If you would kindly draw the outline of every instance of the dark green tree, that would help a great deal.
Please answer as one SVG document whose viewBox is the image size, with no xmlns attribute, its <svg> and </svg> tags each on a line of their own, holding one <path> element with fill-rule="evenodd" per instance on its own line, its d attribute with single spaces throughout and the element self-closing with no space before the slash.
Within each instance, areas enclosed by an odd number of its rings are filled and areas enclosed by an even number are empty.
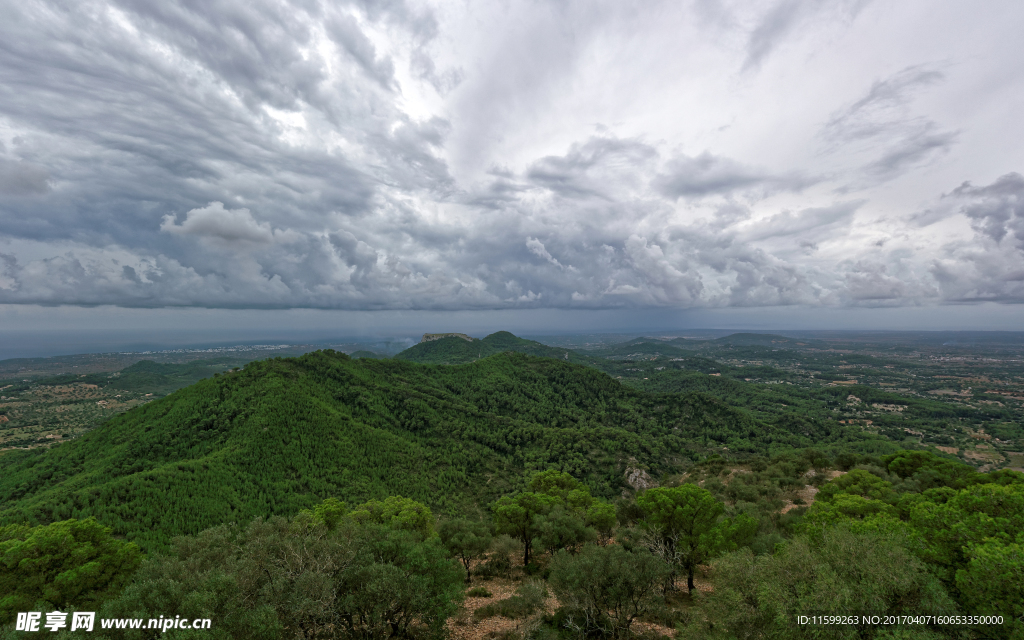
<svg viewBox="0 0 1024 640">
<path fill-rule="evenodd" d="M 503 496 L 493 506 L 496 530 L 500 534 L 506 534 L 520 541 L 524 548 L 524 567 L 529 565 L 533 541 L 539 532 L 538 526 L 542 516 L 550 512 L 559 502 L 558 498 L 546 494 L 533 492 L 522 492 L 512 496 Z"/>
<path fill-rule="evenodd" d="M 555 555 L 552 561 L 549 582 L 562 607 L 565 622 L 582 637 L 598 636 L 614 638 L 628 637 L 633 622 L 656 608 L 660 601 L 659 587 L 672 568 L 646 550 L 627 551 L 620 545 L 599 546 L 587 545 L 575 556 L 562 552 Z"/>
<path fill-rule="evenodd" d="M 483 556 L 491 546 L 492 538 L 489 528 L 486 523 L 461 518 L 442 522 L 438 528 L 439 539 L 451 556 L 460 559 L 465 569 L 467 584 L 471 582 L 471 571 L 470 566 L 472 561 Z"/>
<path fill-rule="evenodd" d="M 757 529 L 757 522 L 743 513 L 733 519 L 723 518 L 724 504 L 718 500 L 707 490 L 692 484 L 684 484 L 676 487 L 662 487 L 650 489 L 639 495 L 636 502 L 645 512 L 645 525 L 655 533 L 661 557 L 686 572 L 688 589 L 691 593 L 694 588 L 693 579 L 696 567 L 720 553 L 732 550 L 752 539 Z"/>
<path fill-rule="evenodd" d="M 573 554 L 585 544 L 596 540 L 597 534 L 593 528 L 587 526 L 583 518 L 578 516 L 569 509 L 561 505 L 556 505 L 546 514 L 538 516 L 537 529 L 537 540 L 544 550 L 553 553 L 559 550 L 565 550 Z"/>
</svg>

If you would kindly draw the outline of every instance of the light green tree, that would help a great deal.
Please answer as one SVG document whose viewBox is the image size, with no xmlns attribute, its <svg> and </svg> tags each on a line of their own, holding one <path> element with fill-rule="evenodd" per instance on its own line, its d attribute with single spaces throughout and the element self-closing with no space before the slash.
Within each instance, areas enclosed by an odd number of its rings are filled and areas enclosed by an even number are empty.
<svg viewBox="0 0 1024 640">
<path fill-rule="evenodd" d="M 136 544 L 114 539 L 109 528 L 103 526 L 93 518 L 83 520 L 74 519 L 35 527 L 15 525 L 0 528 L 0 624 L 12 621 L 17 611 L 65 609 L 93 606 L 118 592 L 127 582 L 143 557 Z"/>
<path fill-rule="evenodd" d="M 348 507 L 346 503 L 336 498 L 329 498 L 315 506 L 310 510 L 303 510 L 303 513 L 309 514 L 312 518 L 313 522 L 324 524 L 328 529 L 333 531 L 339 525 L 341 521 L 348 513 Z"/>
<path fill-rule="evenodd" d="M 855 469 L 834 479 L 824 485 L 815 497 L 815 501 L 830 502 L 836 495 L 843 494 L 855 495 L 885 502 L 893 502 L 896 497 L 892 484 L 863 469 Z"/>
<path fill-rule="evenodd" d="M 598 502 L 596 501 L 587 508 L 585 516 L 585 524 L 595 530 L 603 540 L 607 540 L 611 537 L 617 521 L 616 509 L 614 505 L 604 502 Z"/>
<path fill-rule="evenodd" d="M 1020 531 L 1024 530 L 1024 485 L 1014 484 L 1004 486 L 995 484 L 983 484 L 969 487 L 959 491 L 943 503 L 923 501 L 912 506 L 909 520 L 914 529 L 920 533 L 924 546 L 921 557 L 932 563 L 948 585 L 955 588 L 955 573 L 968 564 L 970 548 L 983 544 L 990 539 L 1007 543 L 1012 542 Z"/>
<path fill-rule="evenodd" d="M 426 539 L 434 535 L 434 517 L 429 507 L 417 501 L 399 496 L 392 496 L 382 501 L 372 500 L 355 507 L 347 515 L 359 524 L 377 523 L 393 529 L 413 532 L 419 535 L 422 539 Z"/>
<path fill-rule="evenodd" d="M 830 500 L 821 502 L 815 501 L 806 514 L 802 526 L 806 530 L 819 529 L 823 526 L 830 526 L 846 520 L 855 519 L 863 519 L 875 516 L 883 516 L 895 518 L 897 511 L 894 507 L 885 502 L 856 495 L 841 493 L 832 496 Z"/>
<path fill-rule="evenodd" d="M 966 609 L 975 615 L 1003 616 L 1004 622 L 998 632 L 988 626 L 983 630 L 987 635 L 1005 638 L 1024 638 L 1024 534 L 1018 534 L 1016 542 L 1007 544 L 994 539 L 969 547 L 967 554 L 969 559 L 966 566 L 956 572 L 956 585 L 961 594 Z"/>
<path fill-rule="evenodd" d="M 566 501 L 570 493 L 581 488 L 581 484 L 568 473 L 552 469 L 536 473 L 531 477 L 527 490 L 533 492 L 545 494 Z M 585 493 L 589 497 L 589 492 Z"/>
</svg>

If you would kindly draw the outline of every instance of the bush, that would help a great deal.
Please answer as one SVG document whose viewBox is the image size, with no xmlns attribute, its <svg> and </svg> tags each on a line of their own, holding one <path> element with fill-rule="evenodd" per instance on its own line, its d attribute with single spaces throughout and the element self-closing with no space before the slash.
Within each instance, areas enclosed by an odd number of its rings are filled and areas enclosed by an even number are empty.
<svg viewBox="0 0 1024 640">
<path fill-rule="evenodd" d="M 576 516 L 565 508 L 559 506 L 552 509 L 550 513 L 538 517 L 537 534 L 536 540 L 544 550 L 552 553 L 562 549 L 573 552 L 588 542 L 596 541 L 597 533 L 593 528 L 587 527 L 584 519 Z"/>
<path fill-rule="evenodd" d="M 417 501 L 399 496 L 391 496 L 382 501 L 372 500 L 356 507 L 347 516 L 361 524 L 369 524 L 373 523 L 383 525 L 393 529 L 413 532 L 423 540 L 434 535 L 434 517 L 429 507 Z"/>
<path fill-rule="evenodd" d="M 885 627 L 846 626 L 833 628 L 832 635 L 816 635 L 823 627 L 801 627 L 794 622 L 797 615 L 840 615 L 855 612 L 869 612 L 873 615 L 942 615 L 956 613 L 956 607 L 939 581 L 924 564 L 910 553 L 899 536 L 884 534 L 858 534 L 839 527 L 824 530 L 818 545 L 805 538 L 798 538 L 784 545 L 773 555 L 756 556 L 746 548 L 722 558 L 711 566 L 714 591 L 701 597 L 700 612 L 679 632 L 678 639 L 751 638 L 791 639 L 817 637 L 882 638 Z M 914 629 L 915 637 L 938 637 L 940 630 L 923 626 Z"/>
<path fill-rule="evenodd" d="M 484 587 L 475 587 L 469 590 L 465 593 L 469 597 L 492 597 L 493 594 L 490 591 Z"/>
<path fill-rule="evenodd" d="M 446 620 L 456 611 L 463 596 L 463 573 L 457 562 L 450 559 L 436 538 L 421 541 L 417 532 L 398 530 L 379 525 L 359 525 L 346 518 L 332 531 L 306 514 L 290 522 L 282 518 L 256 520 L 243 529 L 233 525 L 214 528 L 193 537 L 174 538 L 170 554 L 148 558 L 119 597 L 103 606 L 98 617 L 160 617 L 210 618 L 217 621 L 212 638 L 272 639 L 282 637 L 323 637 L 329 634 L 381 639 L 409 635 L 420 624 L 434 637 L 442 636 Z M 138 631 L 109 632 L 112 637 L 141 638 Z"/>
<path fill-rule="evenodd" d="M 582 637 L 595 635 L 603 637 L 620 638 L 625 637 L 636 619 L 656 609 L 661 602 L 660 587 L 672 570 L 667 564 L 646 551 L 629 552 L 618 545 L 603 547 L 588 545 L 576 557 L 560 551 L 551 562 L 550 584 L 561 604 L 561 617 L 564 626 Z"/>
<path fill-rule="evenodd" d="M 882 479 L 865 469 L 857 468 L 826 483 L 817 495 L 816 500 L 823 502 L 832 502 L 838 494 L 858 495 L 862 497 L 891 503 L 896 501 L 896 496 L 891 483 Z"/>
<path fill-rule="evenodd" d="M 518 554 L 522 547 L 518 541 L 505 534 L 493 538 L 491 545 L 488 559 L 478 567 L 476 574 L 485 577 L 500 577 L 511 579 L 513 566 L 512 556 Z"/>
<path fill-rule="evenodd" d="M 494 602 L 479 608 L 474 613 L 474 618 L 481 619 L 496 616 L 501 616 L 513 619 L 518 619 L 527 617 L 543 606 L 547 593 L 543 582 L 536 580 L 528 580 L 521 585 L 511 597 Z"/>
</svg>

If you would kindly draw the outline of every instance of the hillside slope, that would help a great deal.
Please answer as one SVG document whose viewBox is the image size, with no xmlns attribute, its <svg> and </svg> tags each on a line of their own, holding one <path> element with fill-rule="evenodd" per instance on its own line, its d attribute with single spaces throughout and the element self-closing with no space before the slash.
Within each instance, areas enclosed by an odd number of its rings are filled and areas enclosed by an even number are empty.
<svg viewBox="0 0 1024 640">
<path fill-rule="evenodd" d="M 626 388 L 599 371 L 560 361 L 505 352 L 465 366 L 437 367 L 392 360 L 352 359 L 341 353 L 323 350 L 297 358 L 252 362 L 242 370 L 214 377 L 118 416 L 76 440 L 45 450 L 11 451 L 0 454 L 0 523 L 53 521 L 93 515 L 145 548 L 161 547 L 172 535 L 191 534 L 221 523 L 274 514 L 290 514 L 332 495 L 353 502 L 399 494 L 420 500 L 443 512 L 476 508 L 517 487 L 526 470 L 556 467 L 586 481 L 596 495 L 611 496 L 621 492 L 626 464 L 640 464 L 655 476 L 674 471 L 699 452 L 727 445 L 734 450 L 763 451 L 794 439 L 702 395 L 654 395 Z"/>
</svg>

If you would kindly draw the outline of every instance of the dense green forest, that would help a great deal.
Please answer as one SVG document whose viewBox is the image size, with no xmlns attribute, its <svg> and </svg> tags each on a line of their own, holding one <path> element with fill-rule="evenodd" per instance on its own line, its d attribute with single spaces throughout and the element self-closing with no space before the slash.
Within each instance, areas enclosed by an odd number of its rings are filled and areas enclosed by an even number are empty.
<svg viewBox="0 0 1024 640">
<path fill-rule="evenodd" d="M 60 446 L 0 452 L 0 637 L 23 637 L 12 625 L 18 611 L 86 611 L 108 618 L 211 618 L 212 630 L 96 630 L 96 638 L 481 638 L 504 640 L 582 640 L 586 638 L 1024 638 L 1024 475 L 1007 469 L 982 472 L 951 455 L 922 450 L 943 427 L 1008 424 L 1014 415 L 997 404 L 954 405 L 923 394 L 901 394 L 871 385 L 821 382 L 807 380 L 808 355 L 776 351 L 781 336 L 737 337 L 707 348 L 684 341 L 638 340 L 582 355 L 499 333 L 473 342 L 450 337 L 418 345 L 399 358 L 350 357 L 330 350 L 248 363 L 139 406 Z M 104 383 L 174 384 L 177 371 L 142 363 Z M 885 360 L 865 355 L 855 364 L 885 374 Z M 752 383 L 752 371 L 775 380 L 790 375 L 792 384 Z"/>
<path fill-rule="evenodd" d="M 895 451 L 891 442 L 847 427 L 805 420 L 769 425 L 702 394 L 655 394 L 632 389 L 591 368 L 509 352 L 461 366 L 424 366 L 395 360 L 353 359 L 338 352 L 315 352 L 298 358 L 261 361 L 199 383 L 109 420 L 103 427 L 54 449 L 8 452 L 0 457 L 0 489 L 7 498 L 0 507 L 0 522 L 43 522 L 92 516 L 146 549 L 164 546 L 172 535 L 191 534 L 220 522 L 270 515 L 288 515 L 330 496 L 356 501 L 399 494 L 418 499 L 444 514 L 475 507 L 510 491 L 525 471 L 556 467 L 583 479 L 596 496 L 611 497 L 628 488 L 623 475 L 627 466 L 640 467 L 655 478 L 681 472 L 687 464 L 713 453 L 762 454 L 815 444 L 872 453 Z"/>
<path fill-rule="evenodd" d="M 812 449 L 734 465 L 716 457 L 694 465 L 681 481 L 610 502 L 596 498 L 572 475 L 554 470 L 530 474 L 519 490 L 500 497 L 485 513 L 437 518 L 425 504 L 394 496 L 353 506 L 332 497 L 290 518 L 277 516 L 215 526 L 192 536 L 176 536 L 167 549 L 142 557 L 136 544 L 119 540 L 92 518 L 37 526 L 11 525 L 0 528 L 0 637 L 22 637 L 10 624 L 19 611 L 96 611 L 101 619 L 212 620 L 210 630 L 100 628 L 96 638 L 412 638 L 475 637 L 473 627 L 497 618 L 494 638 L 532 640 L 645 637 L 708 638 L 1019 638 L 1024 632 L 1024 595 L 1019 578 L 1024 567 L 1024 475 L 1009 470 L 982 474 L 963 464 L 913 450 L 880 457 L 846 455 L 834 461 Z M 779 513 L 776 498 L 792 483 L 821 487 L 812 506 Z M 837 477 L 832 464 L 849 469 Z"/>
<path fill-rule="evenodd" d="M 397 354 L 396 359 L 427 364 L 465 364 L 496 354 L 506 352 L 517 352 L 535 356 L 559 359 L 571 362 L 594 363 L 595 357 L 583 357 L 571 350 L 554 348 L 535 341 L 520 338 L 509 332 L 500 331 L 483 338 L 470 341 L 462 338 L 451 336 L 420 343 Z"/>
<path fill-rule="evenodd" d="M 149 360 L 138 361 L 118 371 L 63 374 L 30 378 L 0 379 L 0 412 L 7 420 L 0 420 L 0 449 L 43 447 L 82 435 L 115 415 L 219 373 L 244 364 L 248 361 L 229 356 L 178 363 L 160 363 Z M 82 369 L 90 368 L 84 361 Z"/>
<path fill-rule="evenodd" d="M 460 367 L 426 366 L 392 360 L 353 359 L 337 352 L 315 352 L 299 358 L 253 362 L 243 369 L 209 379 L 109 420 L 103 427 L 54 449 L 7 452 L 0 457 L 3 522 L 44 522 L 92 515 L 146 549 L 165 544 L 172 535 L 192 533 L 221 522 L 264 515 L 289 515 L 330 495 L 356 501 L 398 494 L 416 498 L 443 512 L 483 503 L 510 490 L 524 471 L 555 466 L 582 477 L 597 495 L 611 496 L 624 489 L 623 468 L 634 463 L 656 476 L 679 471 L 683 464 L 724 445 L 754 451 L 811 443 L 810 437 L 773 429 L 700 394 L 659 396 L 629 389 L 593 369 L 514 353 L 502 354 Z"/>
</svg>

